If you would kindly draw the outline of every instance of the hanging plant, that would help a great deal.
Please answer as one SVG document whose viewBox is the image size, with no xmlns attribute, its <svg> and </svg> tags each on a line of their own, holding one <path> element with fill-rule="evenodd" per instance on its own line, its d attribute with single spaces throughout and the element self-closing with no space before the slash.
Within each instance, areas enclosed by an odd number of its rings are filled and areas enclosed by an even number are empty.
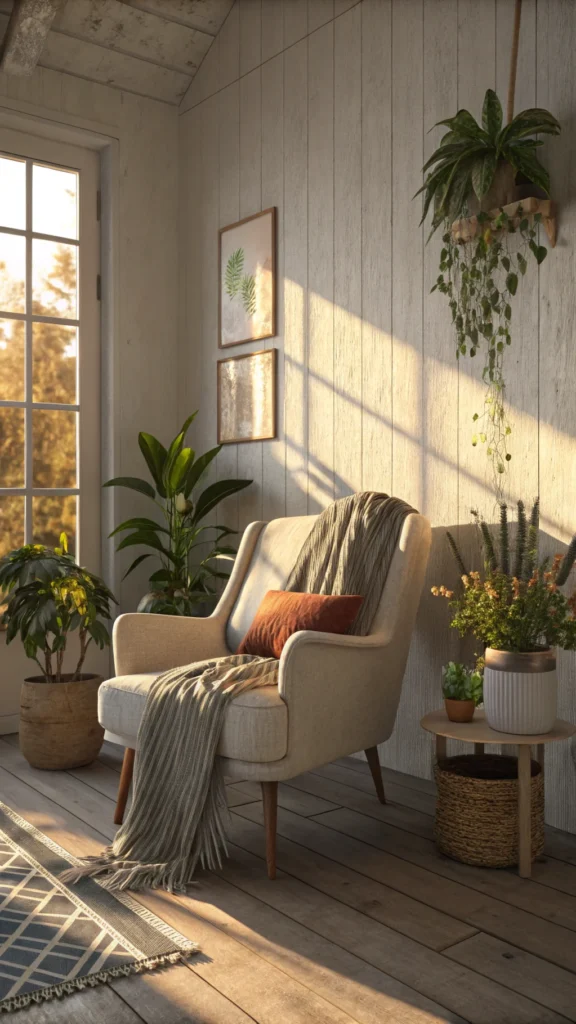
<svg viewBox="0 0 576 1024">
<path fill-rule="evenodd" d="M 450 129 L 423 168 L 427 178 L 417 194 L 424 193 L 423 221 L 433 205 L 432 235 L 440 225 L 444 225 L 439 276 L 431 291 L 438 289 L 448 297 L 454 327 L 457 357 L 482 355 L 486 392 L 483 411 L 472 414 L 476 426 L 471 443 L 485 445 L 497 480 L 511 457 L 506 444 L 511 431 L 505 409 L 504 353 L 511 342 L 512 307 L 519 280 L 526 272 L 531 255 L 540 265 L 548 251 L 537 239 L 541 213 L 525 214 L 520 200 L 510 213 L 502 207 L 517 200 L 516 177 L 520 173 L 547 196 L 549 192 L 549 174 L 536 157 L 536 149 L 544 143 L 532 137 L 537 134 L 560 134 L 560 125 L 550 112 L 535 107 L 521 112 L 503 127 L 502 107 L 495 91 L 488 89 L 484 98 L 481 126 L 467 110 L 461 110 L 453 117 L 437 123 Z M 452 222 L 471 217 L 471 230 L 463 235 Z"/>
</svg>

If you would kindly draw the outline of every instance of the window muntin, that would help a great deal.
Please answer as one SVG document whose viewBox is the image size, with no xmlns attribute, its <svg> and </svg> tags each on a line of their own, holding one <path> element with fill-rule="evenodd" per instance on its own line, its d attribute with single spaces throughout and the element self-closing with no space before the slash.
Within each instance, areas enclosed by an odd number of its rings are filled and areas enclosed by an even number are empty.
<svg viewBox="0 0 576 1024">
<path fill-rule="evenodd" d="M 0 555 L 24 542 L 55 544 L 62 529 L 68 534 L 71 551 L 76 549 L 78 486 L 78 447 L 80 407 L 78 403 L 78 344 L 81 333 L 78 309 L 79 219 L 79 176 L 76 170 L 0 153 L 0 373 Z"/>
</svg>

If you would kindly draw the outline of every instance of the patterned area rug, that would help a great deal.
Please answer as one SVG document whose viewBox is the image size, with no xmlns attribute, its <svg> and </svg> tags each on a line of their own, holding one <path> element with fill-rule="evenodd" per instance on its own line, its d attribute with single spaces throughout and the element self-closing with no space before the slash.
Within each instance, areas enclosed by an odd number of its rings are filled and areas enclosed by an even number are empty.
<svg viewBox="0 0 576 1024">
<path fill-rule="evenodd" d="M 198 947 L 146 910 L 128 894 L 109 892 L 95 880 L 84 879 L 70 889 L 57 878 L 66 868 L 80 862 L 0 802 L 0 1012 L 8 1012 L 55 997 L 61 997 L 119 976 L 151 970 L 181 961 L 198 951 Z"/>
</svg>

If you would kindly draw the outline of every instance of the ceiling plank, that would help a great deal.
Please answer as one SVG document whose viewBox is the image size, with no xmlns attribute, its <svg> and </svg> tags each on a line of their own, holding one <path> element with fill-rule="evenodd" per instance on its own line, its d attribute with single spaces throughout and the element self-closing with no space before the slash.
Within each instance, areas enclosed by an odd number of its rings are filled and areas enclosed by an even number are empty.
<svg viewBox="0 0 576 1024">
<path fill-rule="evenodd" d="M 38 63 L 54 18 L 62 4 L 62 0 L 16 0 L 10 18 L 4 39 L 0 61 L 0 70 L 10 75 L 25 76 L 32 75 Z"/>
<path fill-rule="evenodd" d="M 204 58 L 213 41 L 212 35 L 165 19 L 157 15 L 142 11 L 115 0 L 70 0 L 54 22 L 52 30 L 77 38 L 179 71 L 192 76 Z"/>
<path fill-rule="evenodd" d="M 140 10 L 159 15 L 168 20 L 193 28 L 201 30 L 215 36 L 218 32 L 233 6 L 234 0 L 121 0 L 124 4 Z"/>
<path fill-rule="evenodd" d="M 44 67 L 76 76 L 173 104 L 177 104 L 189 85 L 192 76 L 141 60 L 92 43 L 70 37 L 57 32 L 51 32 L 39 63 Z"/>
</svg>

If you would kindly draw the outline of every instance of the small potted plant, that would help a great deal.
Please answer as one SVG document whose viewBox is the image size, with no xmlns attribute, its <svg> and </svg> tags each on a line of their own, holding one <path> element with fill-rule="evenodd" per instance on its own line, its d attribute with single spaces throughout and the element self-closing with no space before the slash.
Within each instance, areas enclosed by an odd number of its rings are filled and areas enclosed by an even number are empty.
<svg viewBox="0 0 576 1024">
<path fill-rule="evenodd" d="M 480 666 L 470 670 L 463 664 L 450 661 L 447 666 L 443 666 L 442 687 L 446 711 L 449 721 L 464 723 L 472 720 L 476 706 L 482 701 L 482 672 Z"/>
<path fill-rule="evenodd" d="M 103 732 L 97 718 L 97 696 L 102 677 L 82 671 L 89 646 L 93 642 L 101 649 L 109 644 L 109 632 L 103 620 L 111 619 L 110 604 L 115 599 L 102 580 L 77 564 L 67 550 L 66 536 L 62 534 L 60 540 L 61 547 L 52 549 L 39 545 L 26 545 L 7 554 L 0 562 L 0 589 L 5 599 L 2 623 L 6 628 L 7 645 L 19 635 L 27 655 L 39 666 L 42 674 L 24 679 L 21 693 L 20 748 L 32 767 L 55 770 L 82 766 L 94 760 L 102 744 Z M 78 632 L 79 654 L 74 672 L 64 672 L 64 661 L 69 635 Z"/>
<path fill-rule="evenodd" d="M 483 695 L 487 723 L 497 731 L 528 735 L 544 734 L 552 730 L 557 714 L 557 692 L 555 647 L 576 650 L 576 592 L 568 598 L 560 589 L 567 581 L 576 559 L 576 535 L 565 553 L 539 560 L 539 503 L 536 499 L 528 521 L 523 502 L 519 501 L 515 551 L 509 545 L 509 527 L 506 503 L 501 503 L 499 538 L 494 538 L 486 522 L 476 515 L 484 550 L 484 573 L 467 569 L 452 536 L 447 536 L 461 573 L 462 593 L 455 598 L 443 587 L 432 587 L 434 595 L 449 597 L 454 614 L 451 624 L 461 635 L 470 634 L 486 645 Z"/>
</svg>

